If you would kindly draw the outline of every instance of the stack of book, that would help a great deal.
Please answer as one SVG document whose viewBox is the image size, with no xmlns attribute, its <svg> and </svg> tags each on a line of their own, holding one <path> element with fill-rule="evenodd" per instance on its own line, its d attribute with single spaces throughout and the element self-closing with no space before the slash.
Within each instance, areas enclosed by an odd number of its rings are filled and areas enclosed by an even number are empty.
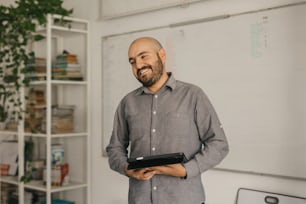
<svg viewBox="0 0 306 204">
<path fill-rule="evenodd" d="M 83 80 L 83 77 L 81 73 L 81 67 L 78 61 L 77 55 L 68 53 L 64 53 L 56 56 L 56 60 L 53 66 L 52 71 L 52 78 L 55 80 L 74 80 L 79 81 Z"/>
<path fill-rule="evenodd" d="M 28 71 L 25 77 L 31 81 L 44 80 L 46 80 L 46 58 L 36 57 L 33 62 L 31 62 L 27 65 Z"/>
<path fill-rule="evenodd" d="M 26 121 L 25 127 L 27 132 L 42 132 L 42 125 L 45 115 L 46 102 L 45 99 L 45 90 L 41 89 L 31 89 L 28 96 L 27 107 L 27 113 L 25 119 L 25 123 Z"/>
</svg>

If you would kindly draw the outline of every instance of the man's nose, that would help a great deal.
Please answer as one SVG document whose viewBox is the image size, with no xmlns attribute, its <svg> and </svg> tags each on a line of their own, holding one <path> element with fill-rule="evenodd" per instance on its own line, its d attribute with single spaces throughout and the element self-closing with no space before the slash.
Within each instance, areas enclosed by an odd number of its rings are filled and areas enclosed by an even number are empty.
<svg viewBox="0 0 306 204">
<path fill-rule="evenodd" d="M 137 59 L 135 62 L 135 65 L 137 69 L 139 69 L 143 68 L 144 64 L 141 59 Z"/>
</svg>

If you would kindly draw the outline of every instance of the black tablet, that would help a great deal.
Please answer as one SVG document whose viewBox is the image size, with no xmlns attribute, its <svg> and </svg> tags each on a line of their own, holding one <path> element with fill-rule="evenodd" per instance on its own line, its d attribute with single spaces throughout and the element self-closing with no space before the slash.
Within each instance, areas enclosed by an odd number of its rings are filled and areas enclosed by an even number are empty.
<svg viewBox="0 0 306 204">
<path fill-rule="evenodd" d="M 171 164 L 182 163 L 186 162 L 187 160 L 184 154 L 185 153 L 179 152 L 177 153 L 173 153 L 158 155 L 148 156 L 133 158 L 129 158 L 128 160 L 129 166 L 128 164 L 128 169 L 136 169 L 148 167 L 159 166 Z"/>
</svg>

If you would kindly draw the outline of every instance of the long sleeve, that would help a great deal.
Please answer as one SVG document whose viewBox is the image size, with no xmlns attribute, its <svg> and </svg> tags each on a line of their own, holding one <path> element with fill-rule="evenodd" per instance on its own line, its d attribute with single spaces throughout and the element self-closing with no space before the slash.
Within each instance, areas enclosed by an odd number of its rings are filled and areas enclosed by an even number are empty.
<svg viewBox="0 0 306 204">
<path fill-rule="evenodd" d="M 109 158 L 109 162 L 110 168 L 120 173 L 125 175 L 125 171 L 124 169 L 127 164 L 127 148 L 129 143 L 128 138 L 127 124 L 125 120 L 122 102 L 121 102 L 118 107 L 115 114 L 112 133 L 109 145 L 106 148 Z"/>
<path fill-rule="evenodd" d="M 215 166 L 222 161 L 229 151 L 229 146 L 223 128 L 213 107 L 206 95 L 205 95 L 201 89 L 197 97 L 197 102 L 195 106 L 195 122 L 198 130 L 199 136 L 203 146 L 199 152 L 187 163 L 185 165 L 187 172 L 188 178 L 199 174 Z"/>
</svg>

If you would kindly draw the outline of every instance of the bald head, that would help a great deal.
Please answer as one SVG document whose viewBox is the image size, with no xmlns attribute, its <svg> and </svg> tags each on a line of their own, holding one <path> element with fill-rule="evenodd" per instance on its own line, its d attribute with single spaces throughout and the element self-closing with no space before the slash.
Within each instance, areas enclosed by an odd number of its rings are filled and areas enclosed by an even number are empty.
<svg viewBox="0 0 306 204">
<path fill-rule="evenodd" d="M 128 51 L 129 61 L 132 65 L 133 62 L 135 62 L 136 58 L 144 54 L 153 53 L 157 55 L 161 58 L 163 64 L 165 63 L 166 57 L 166 53 L 160 42 L 154 38 L 150 37 L 142 37 L 135 39 L 131 44 Z"/>
<path fill-rule="evenodd" d="M 162 46 L 160 42 L 154 38 L 150 37 L 140 37 L 142 38 L 138 38 L 134 40 L 131 44 L 129 48 L 129 50 L 133 47 L 138 45 L 139 44 L 145 44 L 145 45 L 150 47 L 152 49 L 157 52 L 162 48 Z"/>
</svg>

